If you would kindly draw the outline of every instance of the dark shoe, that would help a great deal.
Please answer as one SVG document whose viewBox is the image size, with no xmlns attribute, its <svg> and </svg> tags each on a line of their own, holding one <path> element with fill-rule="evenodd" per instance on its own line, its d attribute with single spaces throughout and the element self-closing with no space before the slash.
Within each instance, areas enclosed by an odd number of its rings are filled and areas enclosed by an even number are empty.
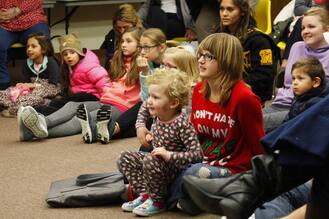
<svg viewBox="0 0 329 219">
<path fill-rule="evenodd" d="M 177 208 L 186 213 L 192 216 L 195 216 L 200 214 L 204 212 L 190 199 L 186 198 L 181 198 L 178 200 L 177 207 Z"/>
<path fill-rule="evenodd" d="M 88 112 L 87 111 L 85 104 L 80 104 L 77 109 L 77 111 L 76 115 L 80 122 L 82 130 L 82 137 L 84 142 L 87 143 L 93 143 L 94 138 L 93 140 L 92 130 L 89 121 L 89 117 L 90 117 Z"/>
<path fill-rule="evenodd" d="M 111 113 L 112 113 L 110 105 L 102 105 L 98 112 L 97 113 L 97 121 L 96 125 L 97 131 L 97 137 L 96 135 L 97 140 L 101 142 L 103 144 L 108 144 L 113 134 L 113 131 L 114 127 L 110 127 L 109 129 L 109 124 L 111 121 Z"/>
<path fill-rule="evenodd" d="M 253 172 L 249 171 L 224 178 L 210 179 L 202 179 L 191 176 L 184 176 L 184 186 L 191 199 L 202 209 L 208 212 L 226 216 L 230 219 L 239 219 L 248 218 L 254 211 L 258 207 L 265 201 L 268 201 L 277 195 L 277 188 L 279 184 L 279 169 L 274 159 L 268 156 L 262 155 L 253 158 L 252 163 Z"/>
</svg>

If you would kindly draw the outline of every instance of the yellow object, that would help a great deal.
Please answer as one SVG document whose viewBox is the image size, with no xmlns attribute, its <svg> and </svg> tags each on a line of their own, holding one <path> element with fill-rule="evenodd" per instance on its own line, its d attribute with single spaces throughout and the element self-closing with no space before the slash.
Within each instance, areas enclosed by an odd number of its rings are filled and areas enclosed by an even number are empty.
<svg viewBox="0 0 329 219">
<path fill-rule="evenodd" d="M 271 11 L 271 0 L 259 0 L 255 8 L 254 14 L 254 18 L 255 18 L 257 24 L 257 28 L 261 31 L 266 34 L 270 34 L 272 31 Z"/>
<path fill-rule="evenodd" d="M 181 42 L 187 41 L 187 38 L 183 37 L 177 37 L 170 40 Z"/>
<path fill-rule="evenodd" d="M 281 41 L 276 45 L 281 49 L 279 50 L 284 51 L 286 46 L 286 43 L 282 41 Z"/>
<path fill-rule="evenodd" d="M 15 43 L 13 44 L 12 44 L 10 48 L 19 48 L 24 47 L 24 45 L 20 43 Z"/>
</svg>

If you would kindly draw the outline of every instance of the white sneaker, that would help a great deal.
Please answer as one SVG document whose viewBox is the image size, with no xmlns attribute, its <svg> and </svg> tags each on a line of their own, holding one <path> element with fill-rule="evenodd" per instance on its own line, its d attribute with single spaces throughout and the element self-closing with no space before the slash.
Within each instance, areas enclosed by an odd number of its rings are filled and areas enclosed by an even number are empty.
<svg viewBox="0 0 329 219">
<path fill-rule="evenodd" d="M 82 137 L 84 142 L 87 143 L 93 143 L 94 139 L 95 140 L 93 135 L 92 132 L 89 121 L 89 114 L 86 108 L 85 104 L 80 104 L 77 109 L 76 115 L 78 119 L 80 122 L 82 130 Z"/>
<path fill-rule="evenodd" d="M 37 113 L 37 112 L 33 107 L 29 106 L 25 107 L 24 107 L 20 113 L 20 116 L 23 123 L 26 127 L 27 128 L 33 133 L 36 138 L 46 138 L 48 137 L 48 133 L 47 126 L 45 119 L 43 115 Z"/>
<path fill-rule="evenodd" d="M 25 141 L 32 140 L 34 136 L 33 135 L 30 130 L 25 127 L 22 120 L 21 113 L 24 109 L 26 107 L 22 106 L 20 107 L 19 108 L 17 113 L 17 117 L 18 125 L 19 129 L 20 141 Z"/>
</svg>

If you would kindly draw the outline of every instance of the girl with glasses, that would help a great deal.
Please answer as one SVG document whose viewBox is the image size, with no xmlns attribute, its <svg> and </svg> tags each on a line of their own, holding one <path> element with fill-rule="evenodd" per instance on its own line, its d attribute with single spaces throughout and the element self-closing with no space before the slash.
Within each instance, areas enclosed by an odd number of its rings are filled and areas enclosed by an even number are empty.
<svg viewBox="0 0 329 219">
<path fill-rule="evenodd" d="M 198 53 L 198 57 L 199 69 L 201 81 L 195 85 L 192 97 L 192 111 L 190 119 L 197 133 L 203 151 L 204 157 L 201 163 L 194 164 L 185 170 L 182 175 L 191 175 L 203 178 L 217 178 L 229 176 L 251 168 L 250 160 L 252 156 L 264 153 L 263 149 L 260 143 L 260 138 L 264 135 L 261 105 L 260 99 L 252 92 L 247 84 L 242 80 L 243 76 L 243 49 L 239 40 L 234 36 L 224 33 L 217 33 L 209 36 L 203 40 L 199 46 Z M 174 184 L 171 187 L 171 194 L 172 194 L 170 206 L 175 207 L 178 201 L 178 206 L 188 213 L 193 214 L 201 213 L 199 209 L 185 194 L 182 189 L 182 178 L 178 177 Z"/>
</svg>

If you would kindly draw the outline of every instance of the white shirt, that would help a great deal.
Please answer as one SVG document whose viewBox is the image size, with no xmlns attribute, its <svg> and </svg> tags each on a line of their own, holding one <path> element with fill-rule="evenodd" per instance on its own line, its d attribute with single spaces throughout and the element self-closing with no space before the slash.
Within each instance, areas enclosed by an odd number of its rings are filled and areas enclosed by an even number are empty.
<svg viewBox="0 0 329 219">
<path fill-rule="evenodd" d="M 175 0 L 161 0 L 162 4 L 161 9 L 166 13 L 175 13 L 175 14 L 177 13 L 177 9 Z"/>
</svg>

